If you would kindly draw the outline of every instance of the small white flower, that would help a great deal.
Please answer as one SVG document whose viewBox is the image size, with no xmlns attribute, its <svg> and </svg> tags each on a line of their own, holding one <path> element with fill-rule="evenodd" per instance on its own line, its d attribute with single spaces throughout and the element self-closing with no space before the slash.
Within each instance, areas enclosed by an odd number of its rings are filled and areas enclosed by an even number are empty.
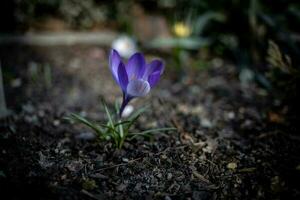
<svg viewBox="0 0 300 200">
<path fill-rule="evenodd" d="M 118 51 L 121 56 L 127 58 L 128 58 L 133 54 L 137 52 L 137 47 L 135 42 L 131 37 L 124 35 L 119 37 L 112 42 L 112 48 Z"/>
</svg>

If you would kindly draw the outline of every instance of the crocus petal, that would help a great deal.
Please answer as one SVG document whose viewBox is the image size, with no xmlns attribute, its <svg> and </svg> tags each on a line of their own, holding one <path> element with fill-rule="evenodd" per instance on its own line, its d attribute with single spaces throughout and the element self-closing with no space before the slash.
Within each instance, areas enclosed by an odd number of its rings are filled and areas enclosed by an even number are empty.
<svg viewBox="0 0 300 200">
<path fill-rule="evenodd" d="M 126 91 L 128 96 L 135 97 L 139 97 L 144 96 L 149 93 L 150 89 L 150 86 L 148 82 L 144 80 L 140 79 L 135 79 L 137 80 L 131 80 L 128 85 L 127 87 L 127 91 Z"/>
<path fill-rule="evenodd" d="M 123 92 L 125 92 L 128 84 L 128 76 L 126 71 L 125 66 L 122 62 L 119 63 L 118 72 L 118 76 L 119 84 L 122 89 Z"/>
<path fill-rule="evenodd" d="M 110 53 L 109 60 L 109 66 L 113 75 L 114 79 L 118 82 L 119 82 L 118 77 L 118 68 L 121 61 L 122 63 L 121 58 L 119 54 L 116 50 L 112 49 Z"/>
<path fill-rule="evenodd" d="M 142 77 L 145 71 L 145 61 L 144 56 L 140 53 L 136 53 L 130 57 L 127 64 L 126 69 L 128 76 L 129 80 L 133 80 L 138 79 Z"/>
<path fill-rule="evenodd" d="M 158 82 L 161 76 L 160 71 L 157 71 L 153 73 L 148 77 L 148 81 L 151 88 L 153 88 Z"/>
<path fill-rule="evenodd" d="M 147 80 L 149 76 L 153 73 L 159 72 L 159 74 L 162 74 L 164 69 L 164 65 L 162 61 L 158 60 L 154 60 L 146 66 L 145 72 L 142 79 Z"/>
</svg>

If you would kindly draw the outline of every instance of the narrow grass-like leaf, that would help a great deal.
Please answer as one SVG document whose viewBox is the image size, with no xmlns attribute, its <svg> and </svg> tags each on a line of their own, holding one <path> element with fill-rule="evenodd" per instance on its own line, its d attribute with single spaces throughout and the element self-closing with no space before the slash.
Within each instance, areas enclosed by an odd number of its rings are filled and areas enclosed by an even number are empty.
<svg viewBox="0 0 300 200">
<path fill-rule="evenodd" d="M 150 106 L 148 105 L 146 106 L 145 106 L 141 108 L 140 108 L 135 112 L 131 115 L 130 114 L 129 119 L 130 121 L 134 119 L 138 116 L 140 115 L 147 110 Z"/>
<path fill-rule="evenodd" d="M 122 125 L 128 124 L 132 122 L 130 121 L 121 121 L 119 122 L 114 124 L 115 127 Z"/>
<path fill-rule="evenodd" d="M 110 124 L 110 123 L 106 124 L 100 124 L 98 125 L 104 128 L 106 128 L 107 132 L 109 130 L 110 131 L 114 131 L 114 129 Z"/>
<path fill-rule="evenodd" d="M 139 119 L 140 114 L 138 115 L 134 117 L 136 118 L 131 119 L 130 123 L 128 125 L 126 131 L 127 129 L 127 133 L 135 121 L 137 121 L 138 117 Z"/>
<path fill-rule="evenodd" d="M 115 113 L 118 113 L 120 108 L 120 106 L 118 102 L 119 101 L 115 101 Z"/>
<path fill-rule="evenodd" d="M 123 126 L 122 123 L 119 127 L 119 135 L 120 137 L 119 148 L 121 148 L 123 144 L 126 137 L 126 134 L 125 136 Z"/>
<path fill-rule="evenodd" d="M 104 103 L 104 106 L 106 113 L 107 116 L 110 124 L 112 127 L 113 128 L 115 128 L 114 125 L 111 114 L 110 113 L 106 105 Z"/>
<path fill-rule="evenodd" d="M 98 125 L 92 124 L 94 123 L 87 120 L 87 119 L 79 115 L 72 113 L 70 117 L 64 118 L 70 121 L 82 123 L 86 125 L 87 126 L 92 129 L 99 134 L 102 134 L 103 132 L 103 131 Z"/>
<path fill-rule="evenodd" d="M 121 123 L 118 127 L 119 127 L 119 132 L 120 134 L 119 133 L 121 140 L 124 136 L 124 133 L 123 126 Z"/>
</svg>

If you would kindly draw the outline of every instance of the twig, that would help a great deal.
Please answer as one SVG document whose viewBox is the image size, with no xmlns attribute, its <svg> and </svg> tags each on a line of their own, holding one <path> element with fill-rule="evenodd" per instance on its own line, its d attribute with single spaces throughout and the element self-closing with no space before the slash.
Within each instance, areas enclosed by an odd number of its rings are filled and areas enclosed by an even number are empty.
<svg viewBox="0 0 300 200">
<path fill-rule="evenodd" d="M 209 183 L 211 182 L 207 179 L 205 177 L 195 170 L 193 170 L 192 173 L 193 175 L 202 181 L 208 183 Z"/>
</svg>

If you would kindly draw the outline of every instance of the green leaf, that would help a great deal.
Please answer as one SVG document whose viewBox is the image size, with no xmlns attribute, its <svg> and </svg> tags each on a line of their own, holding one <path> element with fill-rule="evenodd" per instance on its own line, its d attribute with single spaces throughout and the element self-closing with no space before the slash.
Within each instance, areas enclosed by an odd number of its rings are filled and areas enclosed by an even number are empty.
<svg viewBox="0 0 300 200">
<path fill-rule="evenodd" d="M 87 126 L 92 129 L 97 133 L 99 134 L 103 134 L 103 130 L 98 126 L 89 121 L 85 118 L 79 115 L 72 113 L 71 113 L 70 117 L 66 117 L 65 119 L 70 121 L 73 122 L 81 123 Z"/>
<path fill-rule="evenodd" d="M 99 126 L 106 128 L 107 132 L 109 129 L 109 131 L 113 131 L 115 129 L 110 125 L 109 121 L 107 124 L 99 124 Z"/>
<path fill-rule="evenodd" d="M 122 125 L 131 123 L 131 121 L 127 120 L 125 121 L 121 121 L 117 123 L 114 124 L 115 127 Z"/>
<path fill-rule="evenodd" d="M 112 127 L 113 128 L 115 128 L 114 125 L 111 114 L 110 113 L 106 105 L 104 103 L 104 106 L 106 113 L 107 116 L 110 124 Z"/>
<path fill-rule="evenodd" d="M 119 128 L 119 135 L 122 142 L 123 138 L 125 138 L 124 132 L 123 125 L 118 126 Z"/>
<path fill-rule="evenodd" d="M 118 113 L 120 108 L 120 106 L 118 102 L 119 101 L 115 101 L 115 112 Z"/>
<path fill-rule="evenodd" d="M 131 120 L 126 129 L 126 132 L 129 132 L 129 130 L 135 121 L 137 121 L 138 117 L 139 119 L 140 114 L 136 116 L 134 117 L 136 118 L 131 119 Z"/>
<path fill-rule="evenodd" d="M 128 133 L 128 128 L 124 133 L 124 128 L 122 122 L 120 122 L 119 131 L 120 140 L 119 143 L 119 148 L 122 148 L 124 142 L 127 137 Z"/>
<path fill-rule="evenodd" d="M 138 116 L 140 115 L 147 110 L 150 106 L 148 105 L 146 106 L 144 106 L 138 109 L 132 114 L 130 115 L 128 119 L 130 120 L 130 121 L 134 119 Z"/>
</svg>

